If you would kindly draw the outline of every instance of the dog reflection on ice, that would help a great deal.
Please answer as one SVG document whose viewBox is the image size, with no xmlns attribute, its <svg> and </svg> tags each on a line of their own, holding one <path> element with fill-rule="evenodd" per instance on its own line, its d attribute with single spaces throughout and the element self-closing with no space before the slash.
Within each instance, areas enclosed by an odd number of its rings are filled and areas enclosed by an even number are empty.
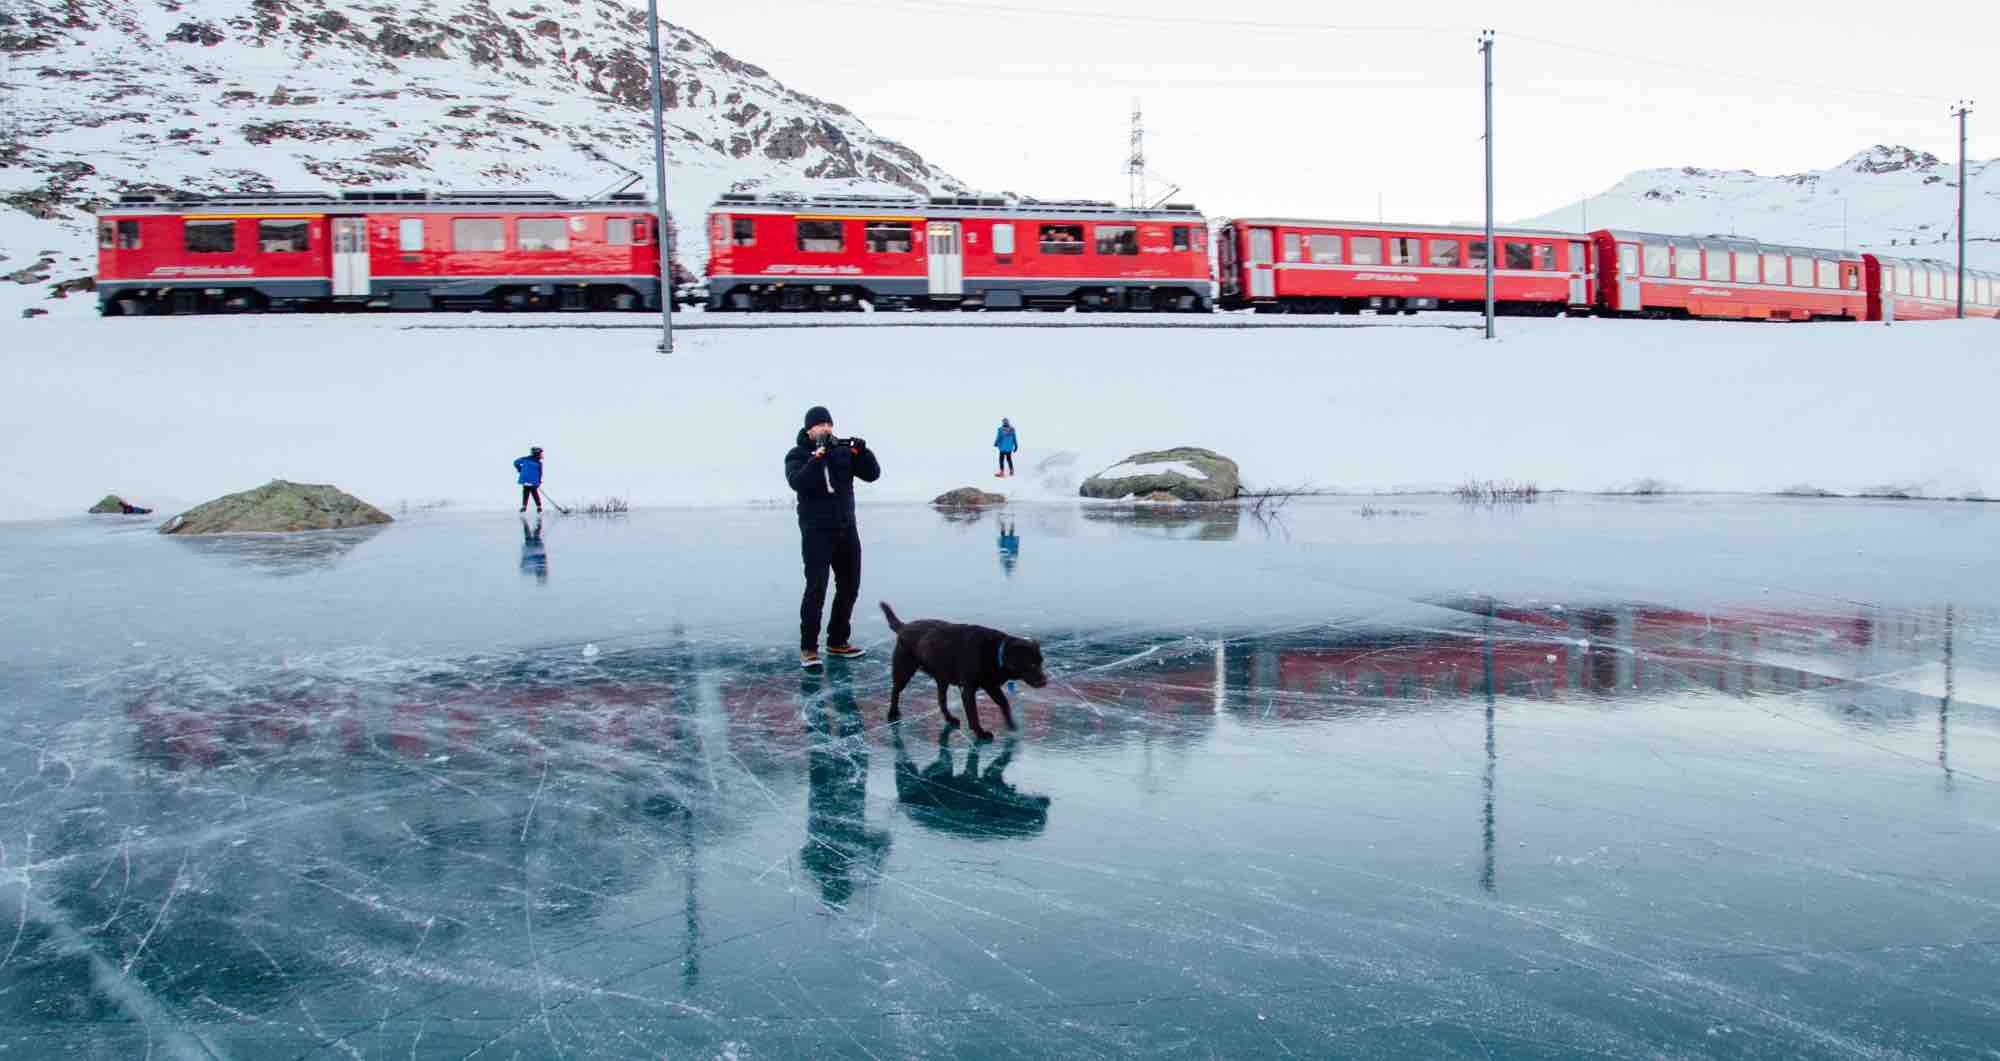
<svg viewBox="0 0 2000 1061">
<path fill-rule="evenodd" d="M 940 733 L 936 759 L 920 770 L 907 751 L 900 724 L 892 724 L 897 800 L 919 824 L 972 839 L 1036 836 L 1046 825 L 1050 797 L 1020 792 L 1002 776 L 1018 749 L 1018 738 L 1008 738 L 991 764 L 981 769 L 981 749 L 976 742 L 968 747 L 962 771 L 955 771 L 950 728 Z"/>
</svg>

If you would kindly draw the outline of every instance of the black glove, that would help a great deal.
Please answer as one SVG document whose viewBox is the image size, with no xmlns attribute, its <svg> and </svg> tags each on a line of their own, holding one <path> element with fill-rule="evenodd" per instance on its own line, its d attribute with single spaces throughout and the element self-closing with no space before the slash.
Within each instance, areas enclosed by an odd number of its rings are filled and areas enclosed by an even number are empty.
<svg viewBox="0 0 2000 1061">
<path fill-rule="evenodd" d="M 854 437 L 849 440 L 852 449 L 857 452 L 866 449 L 866 444 L 864 439 L 858 437 Z"/>
</svg>

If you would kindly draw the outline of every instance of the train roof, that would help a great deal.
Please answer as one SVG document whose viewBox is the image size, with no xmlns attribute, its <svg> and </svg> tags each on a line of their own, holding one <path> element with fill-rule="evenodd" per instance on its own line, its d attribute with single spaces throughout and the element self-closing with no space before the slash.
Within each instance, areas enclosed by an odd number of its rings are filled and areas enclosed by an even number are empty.
<svg viewBox="0 0 2000 1061">
<path fill-rule="evenodd" d="M 1958 266 L 1955 261 L 1932 258 L 1915 258 L 1883 254 L 1873 251 L 1867 251 L 1879 260 L 1893 264 L 1921 266 L 1940 269 L 1950 273 L 1956 273 Z M 1976 275 L 1988 278 L 2000 277 L 2000 273 L 1993 270 L 1975 268 L 1968 266 L 1964 271 L 1969 275 Z"/>
<path fill-rule="evenodd" d="M 320 191 L 232 193 L 205 196 L 152 193 L 124 194 L 99 213 L 172 213 L 214 211 L 299 210 L 334 212 L 382 209 L 420 212 L 494 208 L 517 209 L 588 209 L 653 210 L 653 203 L 640 193 L 617 193 L 603 198 L 571 199 L 546 191 L 494 190 L 470 191 L 351 190 L 335 192 Z"/>
<path fill-rule="evenodd" d="M 1819 258 L 1857 260 L 1862 252 L 1763 242 L 1747 236 L 1723 234 L 1675 234 L 1612 229 L 1602 230 L 1617 240 L 1632 240 L 1648 242 L 1687 243 L 1725 246 L 1732 250 L 1779 253 L 1789 256 L 1805 256 Z"/>
<path fill-rule="evenodd" d="M 1149 208 L 1127 208 L 1107 201 L 963 196 L 895 196 L 767 193 L 730 193 L 720 196 L 710 209 L 729 212 L 915 213 L 957 216 L 1043 216 L 1125 218 L 1155 220 L 1204 221 L 1200 211 L 1193 204 L 1171 203 Z"/>
<path fill-rule="evenodd" d="M 1230 224 L 1301 228 L 1317 227 L 1395 232 L 1447 233 L 1455 235 L 1485 235 L 1483 226 L 1327 219 L 1242 217 L 1226 219 Z M 1581 232 L 1496 226 L 1493 230 L 1496 236 L 1524 236 L 1568 240 L 1584 240 L 1587 234 Z"/>
</svg>

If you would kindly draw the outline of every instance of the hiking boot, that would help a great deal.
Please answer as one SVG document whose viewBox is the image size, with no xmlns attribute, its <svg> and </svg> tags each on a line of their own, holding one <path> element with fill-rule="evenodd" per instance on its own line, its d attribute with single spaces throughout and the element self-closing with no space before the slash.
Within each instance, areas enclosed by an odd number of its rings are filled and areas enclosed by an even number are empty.
<svg viewBox="0 0 2000 1061">
<path fill-rule="evenodd" d="M 800 653 L 800 665 L 807 670 L 817 670 L 821 668 L 822 662 L 816 650 L 812 649 L 802 649 Z"/>
<path fill-rule="evenodd" d="M 848 644 L 841 644 L 837 645 L 829 645 L 826 650 L 828 655 L 842 659 L 852 659 L 864 656 L 867 652 L 864 648 Z"/>
</svg>

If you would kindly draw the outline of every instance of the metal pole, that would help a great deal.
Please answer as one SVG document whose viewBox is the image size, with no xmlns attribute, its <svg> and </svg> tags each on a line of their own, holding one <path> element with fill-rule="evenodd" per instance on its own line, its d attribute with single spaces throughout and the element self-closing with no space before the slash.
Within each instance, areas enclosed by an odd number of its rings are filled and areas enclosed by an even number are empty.
<svg viewBox="0 0 2000 1061">
<path fill-rule="evenodd" d="M 1480 44 L 1484 65 L 1484 97 L 1485 119 L 1484 149 L 1485 153 L 1485 218 L 1484 231 L 1486 252 L 1485 259 L 1485 338 L 1492 339 L 1495 335 L 1494 316 L 1495 312 L 1494 261 L 1496 253 L 1493 219 L 1494 207 L 1493 158 L 1493 95 L 1492 62 L 1493 31 L 1487 29 L 1481 33 Z"/>
<path fill-rule="evenodd" d="M 1971 101 L 1962 100 L 1955 104 L 1953 112 L 1959 122 L 1959 160 L 1957 228 L 1957 318 L 1964 319 L 1965 288 L 1966 196 L 1966 120 L 1971 108 Z"/>
<path fill-rule="evenodd" d="M 651 59 L 651 100 L 655 146 L 657 210 L 655 239 L 659 254 L 660 302 L 662 338 L 658 348 L 663 355 L 673 351 L 672 318 L 673 290 L 667 186 L 666 149 L 663 132 L 662 69 L 658 0 L 648 0 Z"/>
</svg>

